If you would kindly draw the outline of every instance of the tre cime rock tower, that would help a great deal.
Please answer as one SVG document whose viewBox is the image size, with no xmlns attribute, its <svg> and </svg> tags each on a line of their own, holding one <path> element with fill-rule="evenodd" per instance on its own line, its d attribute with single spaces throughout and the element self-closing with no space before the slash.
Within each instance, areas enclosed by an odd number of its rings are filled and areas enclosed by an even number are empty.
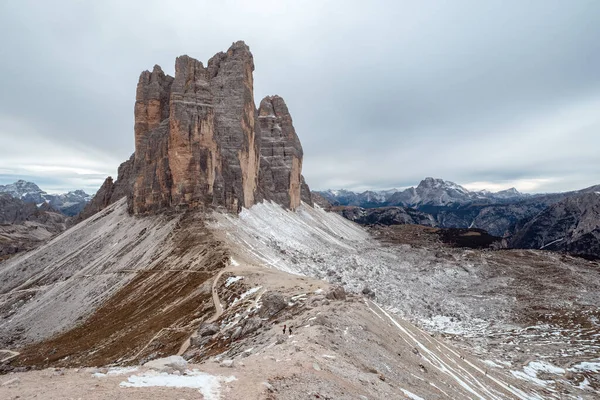
<svg viewBox="0 0 600 400">
<path fill-rule="evenodd" d="M 131 213 L 140 215 L 155 213 L 165 209 L 189 209 L 208 206 L 224 208 L 234 213 L 264 200 L 273 201 L 289 209 L 296 209 L 303 202 L 312 205 L 311 195 L 302 175 L 303 151 L 285 101 L 280 96 L 269 96 L 263 99 L 257 109 L 254 99 L 253 81 L 254 61 L 248 46 L 239 40 L 225 52 L 218 53 L 209 60 L 206 66 L 201 62 L 186 55 L 177 58 L 175 64 L 175 77 L 168 76 L 157 64 L 152 71 L 142 71 L 138 81 L 134 114 L 135 151 L 131 158 L 120 166 L 118 180 L 107 179 L 81 218 L 89 216 L 124 196 L 128 196 L 128 206 Z"/>
</svg>

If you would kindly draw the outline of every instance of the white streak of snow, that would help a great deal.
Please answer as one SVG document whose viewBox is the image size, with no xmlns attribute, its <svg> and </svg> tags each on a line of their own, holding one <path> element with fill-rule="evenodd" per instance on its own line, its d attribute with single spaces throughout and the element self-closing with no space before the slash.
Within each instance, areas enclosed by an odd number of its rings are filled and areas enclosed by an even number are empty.
<svg viewBox="0 0 600 400">
<path fill-rule="evenodd" d="M 127 382 L 121 382 L 120 387 L 166 387 L 189 388 L 198 389 L 206 400 L 218 400 L 220 396 L 220 390 L 221 382 L 230 382 L 237 379 L 232 376 L 229 377 L 215 376 L 195 370 L 193 371 L 186 371 L 187 375 L 170 375 L 165 373 L 157 374 L 150 371 L 140 375 L 134 375 L 129 377 Z"/>
</svg>

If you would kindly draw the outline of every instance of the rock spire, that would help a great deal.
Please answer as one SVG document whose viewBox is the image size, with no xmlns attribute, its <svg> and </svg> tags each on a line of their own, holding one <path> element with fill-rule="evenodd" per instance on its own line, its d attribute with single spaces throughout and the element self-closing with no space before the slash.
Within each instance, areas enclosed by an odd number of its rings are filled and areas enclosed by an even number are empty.
<svg viewBox="0 0 600 400">
<path fill-rule="evenodd" d="M 129 211 L 135 214 L 153 213 L 166 209 L 184 209 L 208 206 L 219 207 L 235 212 L 263 200 L 273 201 L 293 210 L 303 201 L 312 205 L 310 191 L 301 174 L 303 151 L 284 100 L 278 96 L 269 96 L 262 100 L 258 110 L 254 102 L 253 81 L 254 59 L 247 45 L 240 41 L 235 43 L 225 52 L 218 53 L 209 60 L 206 66 L 201 62 L 186 55 L 177 58 L 175 64 L 175 77 L 167 76 L 157 64 L 152 71 L 142 71 L 138 82 L 134 112 L 135 154 L 121 168 L 118 180 L 114 183 L 107 181 L 100 192 L 102 196 L 88 212 L 96 211 L 115 201 L 116 196 L 128 195 Z"/>
</svg>

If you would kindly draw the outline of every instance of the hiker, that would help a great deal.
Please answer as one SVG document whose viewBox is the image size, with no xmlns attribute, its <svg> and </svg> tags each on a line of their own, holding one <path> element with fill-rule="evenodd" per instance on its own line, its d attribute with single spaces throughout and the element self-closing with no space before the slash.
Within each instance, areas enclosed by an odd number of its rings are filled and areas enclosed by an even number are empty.
<svg viewBox="0 0 600 400">
<path fill-rule="evenodd" d="M 292 335 L 292 326 L 288 327 L 289 336 L 290 335 Z"/>
<path fill-rule="evenodd" d="M 286 326 L 288 325 L 284 324 L 283 329 L 283 334 L 287 333 L 286 332 Z"/>
</svg>

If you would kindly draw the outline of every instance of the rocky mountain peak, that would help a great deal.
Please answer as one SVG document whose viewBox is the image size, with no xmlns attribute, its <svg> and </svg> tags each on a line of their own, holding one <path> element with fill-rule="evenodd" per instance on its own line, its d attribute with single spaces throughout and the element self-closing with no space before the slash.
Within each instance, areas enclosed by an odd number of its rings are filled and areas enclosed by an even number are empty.
<svg viewBox="0 0 600 400">
<path fill-rule="evenodd" d="M 17 199 L 40 206 L 47 203 L 55 210 L 59 211 L 65 215 L 70 216 L 78 214 L 90 200 L 91 196 L 86 193 L 82 190 L 76 190 L 61 194 L 49 194 L 43 190 L 35 183 L 26 181 L 21 179 L 11 184 L 5 185 L 0 185 L 0 193 L 5 193 Z"/>
<path fill-rule="evenodd" d="M 230 211 L 237 212 L 262 200 L 270 200 L 293 210 L 303 201 L 312 204 L 310 191 L 301 174 L 303 151 L 286 104 L 280 96 L 267 96 L 257 110 L 254 100 L 253 83 L 254 60 L 249 48 L 243 41 L 237 41 L 225 52 L 218 52 L 205 64 L 187 55 L 178 56 L 175 62 L 175 77 L 167 76 L 157 64 L 151 71 L 142 72 L 138 82 L 135 107 L 135 152 L 131 159 L 121 166 L 118 181 L 107 180 L 99 192 L 101 196 L 91 203 L 85 215 L 90 215 L 116 201 L 116 194 L 128 196 L 129 211 L 136 214 L 154 213 L 167 208 L 185 209 L 208 206 L 223 207 Z"/>
<path fill-rule="evenodd" d="M 417 191 L 424 190 L 432 189 L 449 190 L 454 190 L 463 193 L 468 193 L 469 191 L 463 187 L 453 182 L 437 178 L 427 177 L 419 183 L 417 187 Z"/>
<path fill-rule="evenodd" d="M 499 191 L 494 194 L 498 195 L 513 196 L 519 196 L 523 194 L 516 189 L 517 188 L 512 187 L 511 188 Z"/>
<path fill-rule="evenodd" d="M 258 113 L 261 141 L 260 179 L 262 192 L 265 199 L 274 201 L 287 207 L 294 209 L 301 204 L 301 191 L 302 179 L 301 174 L 303 151 L 301 144 L 293 126 L 292 119 L 285 102 L 279 95 L 265 97 L 261 102 Z"/>
<path fill-rule="evenodd" d="M 561 251 L 592 258 L 598 258 L 600 254 L 600 195 L 593 192 L 579 192 L 555 203 L 523 223 L 519 228 L 511 240 L 511 246 L 519 248 L 544 249 L 548 250 Z"/>
<path fill-rule="evenodd" d="M 42 196 L 46 194 L 46 192 L 39 188 L 39 186 L 32 182 L 29 182 L 21 179 L 11 184 L 4 185 L 0 185 L 0 192 L 7 193 L 16 198 L 22 199 L 26 201 L 30 200 L 35 203 L 36 199 L 38 203 L 43 201 Z"/>
</svg>

